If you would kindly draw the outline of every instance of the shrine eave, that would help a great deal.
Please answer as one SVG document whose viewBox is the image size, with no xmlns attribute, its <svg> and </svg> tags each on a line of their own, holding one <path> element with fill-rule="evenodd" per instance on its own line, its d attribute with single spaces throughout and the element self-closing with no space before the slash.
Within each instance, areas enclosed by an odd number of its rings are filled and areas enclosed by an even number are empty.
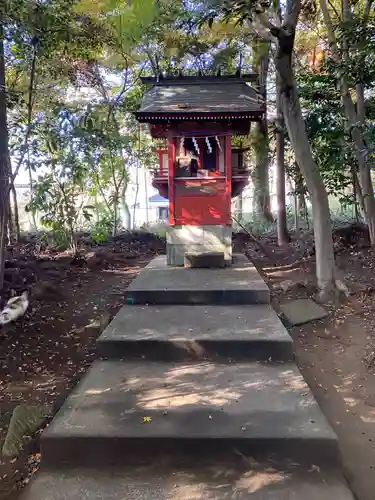
<svg viewBox="0 0 375 500">
<path fill-rule="evenodd" d="M 264 114 L 262 110 L 261 112 L 243 113 L 245 112 L 219 113 L 153 113 L 141 112 L 135 113 L 137 120 L 144 123 L 161 123 L 159 122 L 167 123 L 173 121 L 175 122 L 180 121 L 188 121 L 195 120 L 211 122 L 213 121 L 230 122 L 234 120 L 237 121 L 258 121 L 262 119 Z"/>
<path fill-rule="evenodd" d="M 170 76 L 159 75 L 159 77 L 142 77 L 140 78 L 143 84 L 154 85 L 159 85 L 161 86 L 177 84 L 178 85 L 182 84 L 187 85 L 191 84 L 194 85 L 198 84 L 217 83 L 223 84 L 224 83 L 232 83 L 236 84 L 245 82 L 254 83 L 258 81 L 258 75 L 254 73 L 247 73 L 239 75 L 223 75 L 219 76 L 207 75 L 194 76 L 192 75 L 174 76 L 168 75 Z"/>
</svg>

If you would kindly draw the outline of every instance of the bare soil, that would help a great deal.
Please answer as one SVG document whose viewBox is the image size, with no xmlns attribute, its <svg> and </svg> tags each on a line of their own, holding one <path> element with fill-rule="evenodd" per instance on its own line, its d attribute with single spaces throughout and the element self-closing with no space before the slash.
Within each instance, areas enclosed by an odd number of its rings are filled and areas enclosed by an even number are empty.
<svg viewBox="0 0 375 500">
<path fill-rule="evenodd" d="M 123 294 L 129 283 L 143 266 L 159 251 L 163 251 L 164 244 L 157 241 L 140 241 L 136 237 L 130 241 L 114 241 L 112 245 L 100 248 L 85 248 L 83 254 L 89 255 L 87 261 L 82 258 L 74 259 L 67 253 L 60 254 L 47 249 L 37 254 L 24 246 L 13 250 L 7 263 L 6 282 L 5 288 L 8 294 L 13 290 L 17 293 L 27 287 L 31 292 L 30 307 L 24 318 L 15 323 L 0 329 L 0 445 L 4 440 L 13 409 L 19 404 L 36 405 L 46 405 L 52 409 L 52 414 L 60 407 L 67 395 L 95 358 L 95 341 L 102 328 L 95 325 L 88 327 L 94 320 L 107 321 L 114 316 L 123 304 Z M 0 464 L 0 499 L 16 500 L 22 488 L 39 469 L 39 431 L 16 460 L 3 460 Z M 15 283 L 8 279 L 17 276 Z"/>
<path fill-rule="evenodd" d="M 352 291 L 352 295 L 339 303 L 323 305 L 331 313 L 326 319 L 295 327 L 286 324 L 295 342 L 295 351 L 297 362 L 306 380 L 338 436 L 344 471 L 347 480 L 358 500 L 373 500 L 375 496 L 375 281 L 375 249 L 369 249 L 358 240 L 355 244 L 348 246 L 341 241 L 336 257 L 341 276 Z M 271 288 L 274 309 L 279 312 L 279 304 L 290 299 L 316 297 L 315 261 L 310 256 L 315 252 L 302 250 L 306 257 L 301 260 L 294 242 L 285 249 L 278 249 L 273 239 L 267 242 L 275 257 L 272 262 L 256 251 L 254 245 L 247 245 L 247 254 L 251 256 Z M 285 285 L 283 291 L 281 284 Z"/>
</svg>

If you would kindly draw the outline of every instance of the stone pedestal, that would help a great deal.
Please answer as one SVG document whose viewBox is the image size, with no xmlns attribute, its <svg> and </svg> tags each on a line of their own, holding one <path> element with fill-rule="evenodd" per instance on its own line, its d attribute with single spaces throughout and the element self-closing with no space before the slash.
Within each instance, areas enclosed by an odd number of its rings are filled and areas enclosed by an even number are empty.
<svg viewBox="0 0 375 500">
<path fill-rule="evenodd" d="M 211 252 L 195 253 L 185 252 L 184 257 L 184 267 L 189 268 L 199 268 L 203 269 L 216 268 L 224 268 L 227 264 L 225 260 L 224 252 Z"/>
<path fill-rule="evenodd" d="M 190 253 L 219 252 L 224 253 L 224 257 L 227 265 L 230 265 L 232 261 L 232 227 L 224 225 L 212 226 L 214 225 L 203 225 L 201 226 L 178 226 L 170 227 L 167 234 L 167 264 L 173 266 L 184 266 L 184 255 L 186 252 Z"/>
</svg>

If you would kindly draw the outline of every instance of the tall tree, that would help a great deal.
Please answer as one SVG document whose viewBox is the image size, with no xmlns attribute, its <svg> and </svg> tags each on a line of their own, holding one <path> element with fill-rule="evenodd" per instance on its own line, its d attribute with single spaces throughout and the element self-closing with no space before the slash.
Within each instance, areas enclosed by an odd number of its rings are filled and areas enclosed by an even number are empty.
<svg viewBox="0 0 375 500">
<path fill-rule="evenodd" d="M 353 142 L 356 160 L 358 165 L 358 182 L 362 195 L 366 221 L 369 228 L 370 239 L 373 245 L 375 244 L 375 201 L 371 176 L 372 155 L 366 139 L 365 114 L 365 85 L 369 77 L 373 79 L 366 70 L 366 60 L 369 53 L 368 49 L 369 45 L 374 45 L 373 37 L 374 21 L 370 22 L 373 0 L 367 0 L 359 2 L 355 5 L 346 0 L 341 0 L 340 10 L 334 9 L 335 23 L 332 18 L 332 9 L 325 0 L 320 0 L 320 4 L 329 42 L 329 53 L 338 69 L 337 76 L 339 82 L 343 107 L 348 128 Z M 356 104 L 353 99 L 353 94 L 356 95 Z M 373 64 L 373 56 L 370 64 Z"/>
<path fill-rule="evenodd" d="M 313 157 L 308 138 L 301 107 L 295 77 L 293 63 L 293 52 L 295 36 L 299 17 L 301 10 L 301 0 L 286 0 L 282 23 L 278 22 L 281 16 L 279 12 L 269 12 L 262 2 L 246 3 L 239 0 L 228 0 L 224 5 L 216 6 L 206 15 L 208 20 L 219 15 L 225 18 L 235 18 L 244 25 L 249 26 L 250 30 L 261 28 L 265 38 L 272 39 L 275 45 L 275 64 L 277 73 L 280 80 L 281 106 L 291 144 L 295 154 L 295 158 L 305 179 L 312 205 L 316 251 L 316 265 L 317 281 L 322 297 L 326 297 L 338 287 L 343 288 L 342 283 L 337 280 L 328 197 L 319 169 Z"/>
<path fill-rule="evenodd" d="M 263 119 L 254 124 L 253 138 L 252 143 L 255 154 L 255 165 L 253 178 L 254 188 L 255 210 L 262 215 L 265 219 L 270 221 L 273 219 L 270 207 L 269 168 L 269 147 L 267 111 L 266 110 Z M 258 83 L 259 91 L 265 103 L 267 103 L 267 87 L 269 63 L 270 42 L 261 37 L 254 36 L 252 43 L 253 63 L 254 72 L 258 74 Z"/>
<path fill-rule="evenodd" d="M 281 83 L 277 77 L 276 88 L 276 109 L 275 132 L 276 167 L 276 180 L 277 202 L 277 233 L 279 246 L 285 246 L 290 240 L 287 227 L 286 200 L 285 185 L 286 181 L 285 176 L 285 127 L 281 103 Z"/>
<path fill-rule="evenodd" d="M 0 290 L 2 289 L 4 277 L 5 256 L 6 232 L 8 218 L 9 196 L 9 172 L 10 160 L 8 142 L 7 109 L 6 102 L 5 69 L 4 42 L 4 32 L 2 16 L 0 14 Z"/>
</svg>

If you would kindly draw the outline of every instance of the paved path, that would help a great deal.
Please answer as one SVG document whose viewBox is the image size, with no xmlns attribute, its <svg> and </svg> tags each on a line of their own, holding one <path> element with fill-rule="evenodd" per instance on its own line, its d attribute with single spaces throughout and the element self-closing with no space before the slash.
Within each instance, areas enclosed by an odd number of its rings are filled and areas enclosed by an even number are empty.
<svg viewBox="0 0 375 500">
<path fill-rule="evenodd" d="M 269 305 L 269 290 L 253 266 L 240 256 L 233 268 L 224 270 L 167 268 L 164 257 L 158 257 L 141 272 L 126 292 L 124 307 L 98 340 L 98 354 L 104 359 L 96 361 L 65 403 L 42 437 L 42 471 L 25 492 L 24 500 L 137 500 L 187 499 L 318 500 L 354 500 L 340 472 L 337 439 L 293 360 L 291 338 Z"/>
</svg>

